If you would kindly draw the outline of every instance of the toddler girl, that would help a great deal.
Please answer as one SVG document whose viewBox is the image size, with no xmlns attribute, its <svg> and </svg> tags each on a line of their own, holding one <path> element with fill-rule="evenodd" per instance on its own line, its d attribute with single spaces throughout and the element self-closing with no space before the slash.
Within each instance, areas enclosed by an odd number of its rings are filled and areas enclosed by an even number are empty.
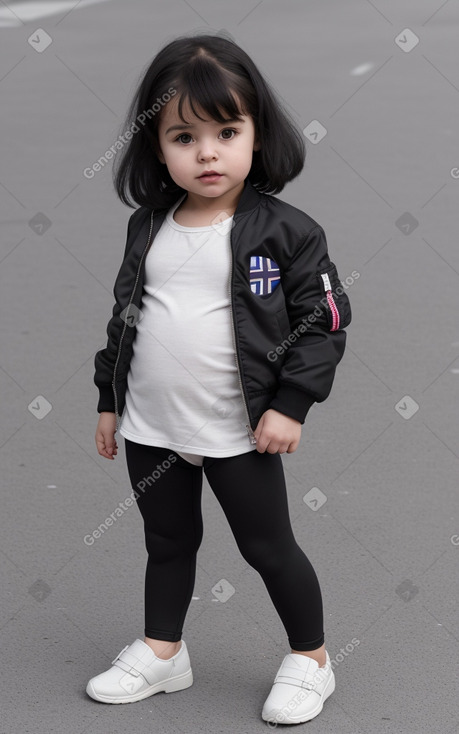
<svg viewBox="0 0 459 734">
<path fill-rule="evenodd" d="M 108 703 L 128 703 L 162 692 L 179 691 L 193 684 L 191 665 L 182 631 L 194 588 L 197 554 L 203 535 L 201 500 L 203 471 L 226 516 L 242 557 L 259 573 L 284 626 L 290 647 L 278 670 L 261 714 L 264 721 L 299 723 L 317 716 L 336 685 L 324 639 L 322 597 L 315 570 L 293 536 L 281 455 L 298 449 L 302 425 L 312 404 L 327 399 L 337 366 L 343 355 L 351 310 L 334 264 L 330 261 L 324 231 L 309 215 L 274 196 L 304 168 L 304 140 L 249 56 L 229 38 L 212 34 L 178 38 L 167 44 L 153 59 L 136 92 L 127 117 L 125 143 L 113 180 L 122 202 L 139 206 L 130 217 L 123 261 L 114 286 L 115 304 L 107 329 L 107 347 L 96 354 L 94 380 L 100 392 L 96 438 L 98 454 L 112 460 L 117 454 L 116 430 L 124 437 L 128 474 L 143 521 L 148 558 L 145 581 L 145 636 L 122 649 L 108 670 L 89 680 L 86 690 L 93 699 Z M 224 602 L 232 590 L 226 580 L 212 590 Z"/>
</svg>

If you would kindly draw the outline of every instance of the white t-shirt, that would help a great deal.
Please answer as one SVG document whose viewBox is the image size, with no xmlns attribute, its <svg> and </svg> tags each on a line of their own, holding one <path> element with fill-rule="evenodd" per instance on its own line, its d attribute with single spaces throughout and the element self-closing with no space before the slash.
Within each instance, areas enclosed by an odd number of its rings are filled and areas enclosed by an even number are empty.
<svg viewBox="0 0 459 734">
<path fill-rule="evenodd" d="M 231 265 L 230 234 L 233 216 L 211 226 L 185 227 L 174 221 L 173 214 L 185 197 L 186 193 L 169 211 L 147 254 L 145 262 L 145 279 L 140 319 L 137 323 L 132 356 L 127 381 L 126 401 L 120 424 L 120 434 L 134 442 L 171 449 L 193 463 L 202 465 L 202 456 L 219 457 L 233 456 L 257 449 L 250 441 L 245 427 L 248 422 L 239 381 L 232 332 L 229 281 Z"/>
</svg>

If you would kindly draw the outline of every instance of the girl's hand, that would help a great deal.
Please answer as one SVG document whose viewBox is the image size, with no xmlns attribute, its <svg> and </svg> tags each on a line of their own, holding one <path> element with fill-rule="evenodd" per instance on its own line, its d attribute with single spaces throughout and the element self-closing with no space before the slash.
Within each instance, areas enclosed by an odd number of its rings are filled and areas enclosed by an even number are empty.
<svg viewBox="0 0 459 734">
<path fill-rule="evenodd" d="M 268 409 L 261 417 L 254 432 L 257 442 L 257 450 L 261 453 L 268 449 L 268 453 L 291 453 L 296 450 L 300 442 L 302 425 L 299 421 L 273 409 Z"/>
<path fill-rule="evenodd" d="M 105 458 L 113 460 L 117 453 L 118 447 L 115 439 L 116 425 L 116 417 L 115 413 L 109 412 L 101 412 L 96 430 L 95 439 L 98 453 Z"/>
</svg>

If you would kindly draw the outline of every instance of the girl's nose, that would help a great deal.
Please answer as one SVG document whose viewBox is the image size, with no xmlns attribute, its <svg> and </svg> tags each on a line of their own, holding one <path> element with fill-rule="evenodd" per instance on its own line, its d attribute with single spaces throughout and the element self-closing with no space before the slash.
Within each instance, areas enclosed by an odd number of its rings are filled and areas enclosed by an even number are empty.
<svg viewBox="0 0 459 734">
<path fill-rule="evenodd" d="M 202 146 L 199 152 L 199 159 L 202 161 L 209 160 L 213 158 L 216 158 L 217 156 L 215 149 L 210 145 L 206 146 Z"/>
</svg>

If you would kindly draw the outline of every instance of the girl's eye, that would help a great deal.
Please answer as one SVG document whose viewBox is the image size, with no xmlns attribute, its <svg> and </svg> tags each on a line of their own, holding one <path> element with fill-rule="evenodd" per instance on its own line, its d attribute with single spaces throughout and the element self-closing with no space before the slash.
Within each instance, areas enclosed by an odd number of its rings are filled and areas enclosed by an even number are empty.
<svg viewBox="0 0 459 734">
<path fill-rule="evenodd" d="M 186 134 L 183 134 L 179 135 L 176 139 L 177 141 L 181 139 L 183 137 L 190 137 L 188 138 L 192 137 L 190 135 L 185 133 Z"/>
<path fill-rule="evenodd" d="M 227 132 L 232 132 L 235 136 L 237 133 L 237 131 L 233 129 L 229 128 L 226 128 L 226 129 L 222 131 L 222 133 Z M 231 138 L 223 138 L 227 140 L 233 139 Z"/>
<path fill-rule="evenodd" d="M 178 135 L 175 141 L 177 141 L 184 142 L 180 139 L 184 137 L 191 138 L 191 135 L 186 133 L 185 133 Z M 222 134 L 228 132 L 233 133 L 235 137 L 237 133 L 237 131 L 231 128 L 227 128 L 222 131 Z M 233 136 L 229 137 L 225 137 L 222 139 L 226 140 L 230 140 L 233 139 Z M 186 142 L 182 144 L 186 145 L 188 143 Z"/>
</svg>

